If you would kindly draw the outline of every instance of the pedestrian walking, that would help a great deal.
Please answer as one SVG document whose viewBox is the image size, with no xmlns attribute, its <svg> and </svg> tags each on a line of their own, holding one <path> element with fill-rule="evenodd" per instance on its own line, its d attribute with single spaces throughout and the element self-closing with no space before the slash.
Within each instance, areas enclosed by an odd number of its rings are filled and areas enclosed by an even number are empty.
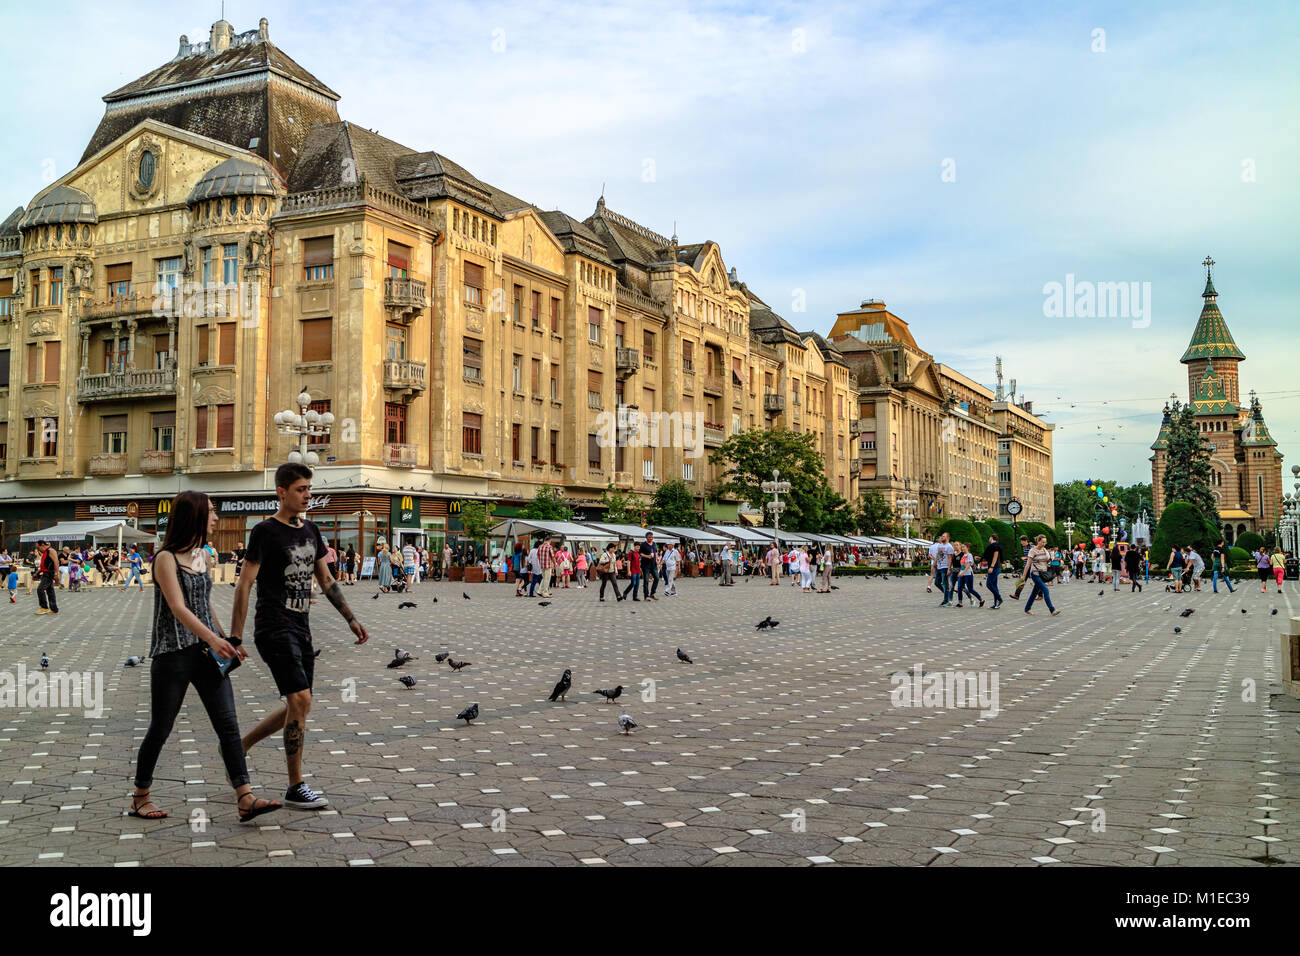
<svg viewBox="0 0 1300 956">
<path fill-rule="evenodd" d="M 1270 558 L 1271 571 L 1275 579 L 1277 589 L 1277 593 L 1282 593 L 1282 586 L 1285 574 L 1285 555 L 1280 546 L 1275 546 L 1274 551 Z"/>
<path fill-rule="evenodd" d="M 999 542 L 997 534 L 991 534 L 981 559 L 983 564 L 987 567 L 986 588 L 990 590 L 994 600 L 991 609 L 999 609 L 1003 602 L 998 585 L 1002 559 L 1002 547 Z"/>
<path fill-rule="evenodd" d="M 544 539 L 542 543 L 537 550 L 538 560 L 538 565 L 540 569 L 540 585 L 539 592 L 541 597 L 547 598 L 551 596 L 550 586 L 555 570 L 557 561 L 556 556 L 556 550 L 550 539 Z"/>
<path fill-rule="evenodd" d="M 233 667 L 226 662 L 247 658 L 239 640 L 226 637 L 210 607 L 212 584 L 200 555 L 208 535 L 216 531 L 217 511 L 205 494 L 187 490 L 172 501 L 165 539 L 153 562 L 154 610 L 150 652 L 150 724 L 138 751 L 130 816 L 153 820 L 168 817 L 150 798 L 155 767 L 191 684 L 195 688 L 218 738 L 228 781 L 234 789 L 241 823 L 281 808 L 280 802 L 256 798 L 252 793 L 229 674 Z"/>
<path fill-rule="evenodd" d="M 956 582 L 950 580 L 951 566 L 954 554 L 954 548 L 949 542 L 949 533 L 945 532 L 929 547 L 930 571 L 935 587 L 944 595 L 940 607 L 951 606 L 952 589 Z"/>
<path fill-rule="evenodd" d="M 719 586 L 733 586 L 732 574 L 733 572 L 734 554 L 730 545 L 724 545 L 721 550 L 720 557 L 720 565 L 721 571 L 720 575 Z"/>
<path fill-rule="evenodd" d="M 820 593 L 831 593 L 834 564 L 834 558 L 832 549 L 829 545 L 825 545 L 820 556 L 819 568 L 822 577 Z"/>
<path fill-rule="evenodd" d="M 1172 550 L 1168 563 L 1168 567 L 1171 578 L 1175 583 L 1175 593 L 1182 593 L 1184 589 L 1184 572 L 1186 568 L 1186 559 L 1183 551 L 1176 544 Z"/>
<path fill-rule="evenodd" d="M 677 595 L 675 582 L 682 557 L 681 553 L 675 544 L 669 544 L 667 548 L 663 553 L 663 564 L 665 579 L 665 595 Z"/>
<path fill-rule="evenodd" d="M 969 545 L 964 542 L 960 542 L 955 546 L 960 549 L 958 559 L 957 607 L 963 607 L 962 597 L 964 592 L 970 596 L 972 605 L 977 600 L 982 608 L 985 602 L 973 587 L 974 573 L 974 558 Z"/>
<path fill-rule="evenodd" d="M 588 565 L 588 556 L 585 548 L 579 548 L 574 558 L 574 569 L 576 584 L 576 588 L 585 588 Z"/>
<path fill-rule="evenodd" d="M 619 585 L 615 576 L 617 567 L 616 550 L 616 543 L 610 542 L 600 556 L 596 568 L 601 580 L 599 599 L 602 603 L 605 599 L 605 589 L 607 584 L 613 584 L 613 593 L 619 603 L 625 599 L 619 589 Z"/>
<path fill-rule="evenodd" d="M 38 548 L 37 572 L 39 576 L 39 584 L 37 588 L 37 595 L 40 606 L 35 613 L 39 615 L 44 614 L 58 614 L 58 608 L 54 590 L 54 581 L 58 571 L 58 562 L 54 548 L 47 541 L 39 541 Z"/>
<path fill-rule="evenodd" d="M 1135 546 L 1127 549 L 1124 555 L 1125 567 L 1131 585 L 1129 593 L 1141 592 L 1143 587 L 1139 580 L 1142 560 L 1140 549 Z"/>
<path fill-rule="evenodd" d="M 774 540 L 766 553 L 765 562 L 771 577 L 770 586 L 779 585 L 783 562 L 781 553 Z"/>
<path fill-rule="evenodd" d="M 1052 616 L 1058 616 L 1061 612 L 1053 607 L 1046 579 L 1050 572 L 1050 558 L 1046 546 L 1046 535 L 1038 535 L 1035 540 L 1035 544 L 1028 553 L 1021 579 L 1023 584 L 1027 579 L 1033 582 L 1033 587 L 1023 612 L 1032 615 L 1032 605 L 1037 597 L 1042 597 Z"/>
<path fill-rule="evenodd" d="M 641 562 L 643 597 L 647 600 L 657 601 L 657 592 L 659 584 L 659 573 L 660 555 L 658 546 L 654 540 L 653 532 L 647 531 L 643 540 L 635 547 L 640 555 Z"/>
</svg>

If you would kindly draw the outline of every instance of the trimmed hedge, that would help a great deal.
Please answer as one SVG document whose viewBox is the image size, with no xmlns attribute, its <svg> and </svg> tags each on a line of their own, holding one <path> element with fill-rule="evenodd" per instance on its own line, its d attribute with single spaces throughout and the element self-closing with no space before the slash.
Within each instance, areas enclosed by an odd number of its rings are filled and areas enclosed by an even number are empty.
<svg viewBox="0 0 1300 956">
<path fill-rule="evenodd" d="M 1228 562 L 1230 567 L 1234 568 L 1238 566 L 1247 567 L 1254 567 L 1250 552 L 1240 547 L 1234 546 L 1228 550 Z"/>
<path fill-rule="evenodd" d="M 960 541 L 970 545 L 975 554 L 981 554 L 986 544 L 973 523 L 964 519 L 947 519 L 938 527 L 939 534 L 948 533 L 952 542 Z"/>
<path fill-rule="evenodd" d="M 887 575 L 891 577 L 909 575 L 929 575 L 929 567 L 879 567 L 858 565 L 834 568 L 834 577 L 847 576 L 856 576 L 873 577 Z"/>
<path fill-rule="evenodd" d="M 1153 567 L 1166 567 L 1169 556 L 1173 548 L 1191 545 L 1204 559 L 1209 555 L 1220 536 L 1218 527 L 1207 522 L 1195 506 L 1186 502 L 1173 502 L 1165 507 L 1155 531 L 1151 549 L 1151 562 Z"/>
<path fill-rule="evenodd" d="M 1000 520 L 990 518 L 985 523 L 990 533 L 996 533 L 999 538 L 999 542 L 1003 545 L 1004 550 L 1008 548 L 1009 544 L 1016 539 L 1015 533 L 1011 524 Z"/>
</svg>

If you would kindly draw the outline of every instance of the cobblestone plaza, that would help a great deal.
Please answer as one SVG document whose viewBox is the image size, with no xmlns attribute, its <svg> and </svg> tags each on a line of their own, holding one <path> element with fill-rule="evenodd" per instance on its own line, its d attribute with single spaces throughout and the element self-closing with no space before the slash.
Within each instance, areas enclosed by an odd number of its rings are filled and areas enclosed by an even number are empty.
<svg viewBox="0 0 1300 956">
<path fill-rule="evenodd" d="M 1052 588 L 1062 616 L 1024 615 L 1014 602 L 1001 609 L 940 609 L 918 580 L 842 578 L 830 596 L 742 581 L 725 590 L 703 580 L 682 581 L 679 596 L 639 603 L 598 602 L 594 589 L 555 590 L 550 606 L 515 597 L 509 585 L 423 584 L 410 596 L 382 595 L 364 583 L 345 591 L 372 639 L 359 648 L 326 601 L 312 614 L 319 656 L 305 754 L 308 783 L 331 800 L 324 812 L 281 810 L 241 827 L 208 719 L 191 691 L 159 763 L 152 795 L 170 818 L 152 822 L 126 817 L 135 754 L 149 721 L 149 667 L 124 668 L 126 658 L 147 653 L 153 594 L 107 590 L 60 595 L 60 616 L 35 616 L 32 596 L 0 607 L 0 673 L 37 672 L 44 652 L 52 673 L 103 673 L 103 713 L 14 701 L 0 711 L 0 865 L 543 865 L 1252 866 L 1295 862 L 1300 704 L 1279 695 L 1279 634 L 1300 611 L 1296 588 L 1262 595 L 1245 581 L 1235 594 L 1166 595 L 1157 584 L 1136 595 L 1077 582 Z M 981 674 L 996 706 L 901 706 L 900 690 L 952 671 Z M 279 704 L 274 683 L 250 645 L 250 659 L 232 676 L 244 730 Z M 286 783 L 279 735 L 253 749 L 249 765 L 258 795 L 278 799 Z M 566 703 L 546 700 L 566 667 L 574 673 Z M 433 660 L 443 650 L 473 665 L 457 673 Z M 417 656 L 400 671 L 385 668 L 397 646 Z M 227 622 L 234 590 L 216 588 L 217 611 Z M 591 692 L 621 684 L 626 690 L 614 706 Z M 473 702 L 481 711 L 471 727 L 454 717 Z M 626 737 L 617 724 L 626 711 L 639 725 Z M 753 628 L 767 614 L 781 622 L 775 630 Z M 403 672 L 418 678 L 409 690 L 396 679 Z"/>
</svg>

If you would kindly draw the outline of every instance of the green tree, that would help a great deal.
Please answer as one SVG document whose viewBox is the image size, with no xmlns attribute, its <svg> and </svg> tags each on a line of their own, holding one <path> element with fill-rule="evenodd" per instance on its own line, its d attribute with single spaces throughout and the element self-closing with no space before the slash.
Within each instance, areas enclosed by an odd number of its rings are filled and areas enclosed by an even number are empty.
<svg viewBox="0 0 1300 956">
<path fill-rule="evenodd" d="M 831 534 L 843 534 L 852 533 L 855 523 L 854 511 L 847 500 L 827 486 L 824 486 L 814 523 L 807 528 L 814 533 Z"/>
<path fill-rule="evenodd" d="M 1166 566 L 1173 548 L 1190 545 L 1205 559 L 1221 536 L 1217 524 L 1210 524 L 1195 506 L 1187 502 L 1177 501 L 1165 506 L 1155 530 L 1151 551 L 1152 563 Z"/>
<path fill-rule="evenodd" d="M 699 516 L 694 497 L 688 485 L 681 479 L 674 478 L 661 483 L 653 494 L 650 512 L 650 523 L 657 526 L 694 527 L 698 524 Z"/>
<path fill-rule="evenodd" d="M 824 492 L 826 486 L 822 459 L 816 448 L 815 435 L 810 432 L 796 432 L 783 428 L 768 430 L 754 430 L 732 435 L 710 455 L 710 462 L 722 468 L 717 492 L 730 498 L 747 501 L 756 508 L 770 499 L 761 489 L 761 483 L 772 480 L 773 469 L 780 470 L 780 480 L 791 482 L 791 491 L 781 496 L 787 507 L 781 518 L 781 526 L 792 529 L 806 529 L 823 521 L 821 513 L 827 502 Z"/>
<path fill-rule="evenodd" d="M 487 538 L 489 530 L 494 523 L 493 514 L 496 506 L 494 502 L 467 502 L 463 504 L 460 518 L 464 531 L 465 536 L 476 543 L 482 542 L 487 553 Z"/>
<path fill-rule="evenodd" d="M 548 483 L 544 483 L 532 499 L 519 512 L 519 518 L 549 521 L 569 521 L 573 515 L 573 510 L 568 504 L 561 491 Z"/>
<path fill-rule="evenodd" d="M 1249 556 L 1265 545 L 1264 537 L 1255 532 L 1245 532 L 1236 539 L 1235 546 L 1246 551 Z"/>
<path fill-rule="evenodd" d="M 643 500 L 637 495 L 617 489 L 611 483 L 602 494 L 600 505 L 605 509 L 604 521 L 614 523 L 632 523 L 641 524 L 646 513 Z"/>
<path fill-rule="evenodd" d="M 1171 410 L 1171 426 L 1167 437 L 1166 466 L 1163 481 L 1164 500 L 1168 502 L 1185 502 L 1196 508 L 1205 521 L 1218 525 L 1218 507 L 1211 488 L 1210 448 L 1201 435 L 1191 405 L 1184 406 L 1175 401 Z"/>
<path fill-rule="evenodd" d="M 862 535 L 893 535 L 895 526 L 895 513 L 888 501 L 878 489 L 870 489 L 861 493 L 854 514 L 855 526 Z"/>
</svg>

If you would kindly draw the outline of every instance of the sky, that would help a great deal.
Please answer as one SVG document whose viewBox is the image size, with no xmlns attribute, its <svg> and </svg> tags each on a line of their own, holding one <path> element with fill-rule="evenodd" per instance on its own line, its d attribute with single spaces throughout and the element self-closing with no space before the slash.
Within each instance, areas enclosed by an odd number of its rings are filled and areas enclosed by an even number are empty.
<svg viewBox="0 0 1300 956">
<path fill-rule="evenodd" d="M 687 244 L 712 239 L 748 286 L 800 329 L 828 333 L 838 313 L 881 298 L 935 358 L 992 387 L 996 355 L 1036 411 L 1055 424 L 1055 478 L 1150 481 L 1150 452 L 1166 397 L 1188 393 L 1182 355 L 1200 313 L 1206 255 L 1213 257 L 1220 308 L 1242 352 L 1241 389 L 1257 391 L 1287 467 L 1300 461 L 1300 325 L 1300 176 L 1300 4 L 815 3 L 384 3 L 226 1 L 225 16 L 239 33 L 268 18 L 271 41 L 341 95 L 339 115 L 417 150 L 437 149 L 488 182 L 544 208 L 588 217 L 603 189 L 608 207 Z M 12 132 L 0 157 L 0 205 L 10 210 L 74 167 L 104 110 L 100 97 L 173 58 L 180 34 L 204 42 L 222 6 L 119 2 L 8 8 L 0 48 L 10 78 L 37 76 L 40 95 L 0 97 L 0 124 Z M 1052 308 L 1051 283 L 1089 291 L 1099 284 L 1130 283 L 1128 310 L 1104 294 L 1092 310 Z M 58 34 L 60 57 L 28 38 Z"/>
</svg>

